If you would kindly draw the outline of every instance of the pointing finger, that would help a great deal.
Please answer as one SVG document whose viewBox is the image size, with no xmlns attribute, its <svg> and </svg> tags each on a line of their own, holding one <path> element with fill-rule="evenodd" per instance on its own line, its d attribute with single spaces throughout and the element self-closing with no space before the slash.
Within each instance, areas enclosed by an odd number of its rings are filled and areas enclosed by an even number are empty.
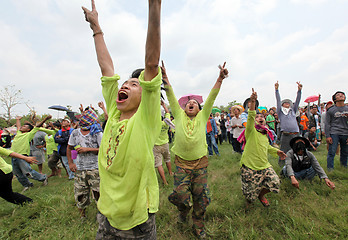
<svg viewBox="0 0 348 240">
<path fill-rule="evenodd" d="M 222 67 L 223 68 L 225 68 L 226 63 L 225 61 Z"/>
<path fill-rule="evenodd" d="M 95 11 L 96 9 L 95 5 L 95 1 L 94 0 L 90 1 L 92 2 L 92 11 Z"/>
</svg>

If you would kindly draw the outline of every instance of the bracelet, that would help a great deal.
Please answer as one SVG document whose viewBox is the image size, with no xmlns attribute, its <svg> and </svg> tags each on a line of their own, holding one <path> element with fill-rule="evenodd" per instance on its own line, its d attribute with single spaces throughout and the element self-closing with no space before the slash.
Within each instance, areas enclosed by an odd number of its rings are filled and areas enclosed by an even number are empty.
<svg viewBox="0 0 348 240">
<path fill-rule="evenodd" d="M 101 35 L 105 34 L 101 31 L 103 30 L 100 30 L 96 32 L 93 34 L 93 38 L 94 37 L 98 34 L 103 34 Z"/>
</svg>

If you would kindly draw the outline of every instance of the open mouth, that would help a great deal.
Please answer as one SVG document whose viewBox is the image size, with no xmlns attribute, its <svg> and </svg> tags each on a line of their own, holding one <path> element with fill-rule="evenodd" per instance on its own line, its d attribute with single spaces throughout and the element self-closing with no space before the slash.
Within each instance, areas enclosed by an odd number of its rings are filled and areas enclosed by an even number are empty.
<svg viewBox="0 0 348 240">
<path fill-rule="evenodd" d="M 189 110 L 193 110 L 194 108 L 194 106 L 189 106 Z"/>
<path fill-rule="evenodd" d="M 128 93 L 126 91 L 120 90 L 118 93 L 118 97 L 117 102 L 123 102 L 127 100 L 128 98 Z"/>
</svg>

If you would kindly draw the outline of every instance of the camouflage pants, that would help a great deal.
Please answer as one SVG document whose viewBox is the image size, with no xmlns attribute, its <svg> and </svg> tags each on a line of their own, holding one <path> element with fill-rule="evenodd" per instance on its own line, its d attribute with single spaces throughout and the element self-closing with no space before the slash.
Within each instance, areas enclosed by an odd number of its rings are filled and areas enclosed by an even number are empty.
<svg viewBox="0 0 348 240">
<path fill-rule="evenodd" d="M 74 195 L 77 207 L 80 209 L 83 209 L 87 207 L 90 203 L 90 192 L 92 191 L 93 198 L 97 201 L 99 197 L 99 181 L 100 183 L 99 173 L 98 169 L 94 169 L 92 170 L 87 170 L 79 171 L 79 170 L 75 172 L 74 194 Z"/>
<path fill-rule="evenodd" d="M 96 237 L 96 240 L 109 240 L 132 239 L 156 240 L 156 232 L 155 213 L 149 213 L 149 217 L 147 221 L 129 230 L 120 230 L 115 228 L 111 226 L 107 218 L 102 214 L 98 212 L 97 218 L 99 225 Z"/>
<path fill-rule="evenodd" d="M 192 214 L 193 226 L 195 230 L 197 235 L 200 235 L 204 228 L 204 215 L 207 207 L 211 201 L 207 182 L 208 176 L 207 172 L 207 168 L 195 169 L 184 169 L 177 166 L 176 171 L 174 175 L 174 189 L 172 194 L 168 198 L 170 202 L 176 206 L 182 215 L 186 217 L 190 210 L 192 205 L 191 200 L 191 196 L 192 194 L 193 206 L 193 210 Z"/>
<path fill-rule="evenodd" d="M 249 202 L 255 201 L 258 197 L 260 193 L 263 188 L 270 190 L 272 192 L 279 193 L 280 181 L 278 176 L 275 172 L 272 167 L 267 168 L 262 170 L 254 170 L 247 167 L 243 165 L 241 168 L 241 176 L 242 190 L 244 195 Z"/>
</svg>

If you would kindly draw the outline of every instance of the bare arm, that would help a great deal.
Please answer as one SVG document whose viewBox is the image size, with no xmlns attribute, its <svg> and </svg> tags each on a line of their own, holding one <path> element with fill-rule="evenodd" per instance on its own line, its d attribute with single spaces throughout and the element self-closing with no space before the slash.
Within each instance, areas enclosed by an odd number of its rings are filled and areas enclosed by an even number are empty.
<svg viewBox="0 0 348 240">
<path fill-rule="evenodd" d="M 16 124 L 17 130 L 18 132 L 21 127 L 21 122 L 20 121 L 22 117 L 18 116 L 16 118 Z"/>
<path fill-rule="evenodd" d="M 98 106 L 103 110 L 105 119 L 106 121 L 108 119 L 108 115 L 107 111 L 103 102 L 101 101 L 102 102 L 98 102 Z"/>
<path fill-rule="evenodd" d="M 161 101 L 161 104 L 166 113 L 170 113 L 166 105 L 165 105 L 164 101 Z"/>
<path fill-rule="evenodd" d="M 36 124 L 36 127 L 40 127 L 48 120 L 52 118 L 52 117 L 53 116 L 49 115 L 47 116 L 41 121 Z"/>
<path fill-rule="evenodd" d="M 148 28 L 146 44 L 145 61 L 145 66 L 144 81 L 150 81 L 158 74 L 158 70 L 160 54 L 161 43 L 160 26 L 161 2 L 161 0 L 149 0 L 149 11 Z"/>
<path fill-rule="evenodd" d="M 88 10 L 87 8 L 83 7 L 82 8 L 84 12 L 86 21 L 90 23 L 90 28 L 92 29 L 96 51 L 98 63 L 100 67 L 102 75 L 110 77 L 114 75 L 114 68 L 112 60 L 104 40 L 103 33 L 99 24 L 98 16 L 98 12 L 96 10 L 95 4 L 94 0 L 91 1 L 92 7 L 92 11 Z"/>
<path fill-rule="evenodd" d="M 25 156 L 21 154 L 14 152 L 12 152 L 9 156 L 16 158 L 22 159 L 31 164 L 34 163 L 38 163 L 38 162 L 35 157 L 31 157 Z"/>
</svg>

